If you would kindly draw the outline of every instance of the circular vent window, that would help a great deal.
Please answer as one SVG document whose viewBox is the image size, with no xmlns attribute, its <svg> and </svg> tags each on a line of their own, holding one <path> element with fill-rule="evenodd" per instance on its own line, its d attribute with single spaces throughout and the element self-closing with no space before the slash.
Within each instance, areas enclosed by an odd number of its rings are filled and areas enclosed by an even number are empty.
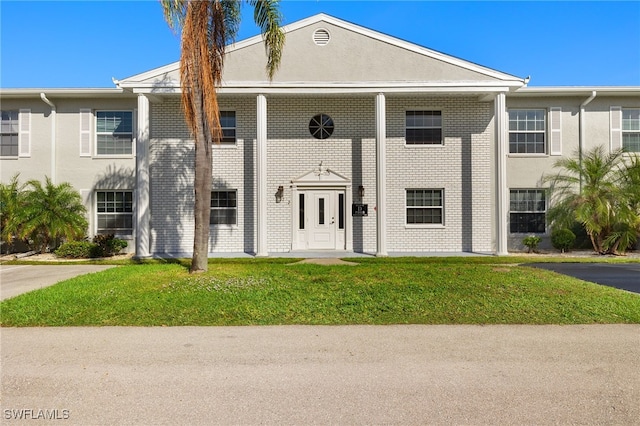
<svg viewBox="0 0 640 426">
<path fill-rule="evenodd" d="M 330 39 L 330 35 L 328 31 L 325 29 L 317 29 L 313 34 L 313 39 L 315 44 L 319 46 L 325 46 L 329 43 Z"/>
<path fill-rule="evenodd" d="M 334 123 L 331 117 L 325 114 L 319 114 L 312 118 L 309 124 L 309 130 L 312 136 L 317 139 L 325 139 L 329 138 L 332 134 L 334 130 Z"/>
</svg>

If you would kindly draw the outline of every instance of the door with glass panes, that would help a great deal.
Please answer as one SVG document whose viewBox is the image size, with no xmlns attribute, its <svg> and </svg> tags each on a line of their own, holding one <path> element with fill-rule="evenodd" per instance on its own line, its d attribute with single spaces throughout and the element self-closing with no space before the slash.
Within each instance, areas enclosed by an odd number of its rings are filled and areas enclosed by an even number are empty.
<svg viewBox="0 0 640 426">
<path fill-rule="evenodd" d="M 298 209 L 298 229 L 304 233 L 305 248 L 309 250 L 345 250 L 345 190 L 321 189 L 323 190 L 307 190 L 299 192 Z"/>
</svg>

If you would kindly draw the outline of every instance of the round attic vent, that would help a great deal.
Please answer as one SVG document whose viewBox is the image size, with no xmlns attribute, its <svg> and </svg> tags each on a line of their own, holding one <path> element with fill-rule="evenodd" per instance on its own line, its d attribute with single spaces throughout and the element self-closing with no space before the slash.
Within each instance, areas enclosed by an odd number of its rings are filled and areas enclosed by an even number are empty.
<svg viewBox="0 0 640 426">
<path fill-rule="evenodd" d="M 330 33 L 325 29 L 317 29 L 313 34 L 313 39 L 315 44 L 319 46 L 326 46 L 330 41 Z"/>
</svg>

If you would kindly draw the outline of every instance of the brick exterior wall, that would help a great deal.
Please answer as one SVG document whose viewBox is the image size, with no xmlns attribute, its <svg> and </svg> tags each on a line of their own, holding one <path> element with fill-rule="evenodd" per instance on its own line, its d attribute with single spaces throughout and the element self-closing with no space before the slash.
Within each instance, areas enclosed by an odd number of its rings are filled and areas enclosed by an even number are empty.
<svg viewBox="0 0 640 426">
<path fill-rule="evenodd" d="M 387 236 L 389 252 L 458 251 L 492 251 L 491 238 L 491 157 L 493 153 L 491 137 L 492 104 L 467 97 L 424 97 L 414 96 L 387 96 Z M 292 217 L 291 181 L 321 165 L 351 179 L 354 202 L 369 204 L 369 217 L 353 217 L 353 247 L 356 252 L 376 252 L 376 185 L 375 96 L 309 96 L 267 96 L 268 171 L 267 176 L 268 252 L 286 252 L 291 249 Z M 182 118 L 179 98 L 151 105 L 151 195 L 152 253 L 191 253 L 193 241 L 193 165 L 193 144 Z M 238 225 L 230 227 L 211 227 L 210 251 L 215 252 L 254 252 L 256 247 L 255 186 L 256 96 L 220 97 L 220 109 L 237 111 L 237 145 L 232 147 L 214 147 L 213 180 L 214 188 L 238 190 Z M 406 188 L 425 188 L 444 189 L 445 226 L 413 228 L 405 226 L 405 192 Z M 405 110 L 442 110 L 444 146 L 408 147 L 404 144 Z M 335 130 L 330 138 L 319 141 L 310 135 L 308 128 L 310 119 L 319 113 L 328 114 L 334 120 Z M 285 189 L 282 202 L 275 203 L 275 192 L 281 184 Z M 365 188 L 365 197 L 361 201 L 356 190 L 362 184 Z"/>
</svg>

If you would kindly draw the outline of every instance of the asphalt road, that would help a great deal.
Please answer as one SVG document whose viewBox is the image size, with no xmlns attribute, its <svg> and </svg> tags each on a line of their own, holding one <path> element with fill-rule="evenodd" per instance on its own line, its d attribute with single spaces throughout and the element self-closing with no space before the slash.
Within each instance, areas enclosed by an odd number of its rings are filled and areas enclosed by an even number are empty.
<svg viewBox="0 0 640 426">
<path fill-rule="evenodd" d="M 541 326 L 347 326 L 88 328 L 2 328 L 2 424 L 13 424 L 18 416 L 50 415 L 67 418 L 57 423 L 68 425 L 259 424 L 534 424 L 637 424 L 640 414 L 640 325 Z"/>
<path fill-rule="evenodd" d="M 597 263 L 533 263 L 528 265 L 535 267 L 553 271 L 566 275 L 572 276 L 580 279 L 637 293 L 640 293 L 640 263 L 617 264 Z"/>
</svg>

